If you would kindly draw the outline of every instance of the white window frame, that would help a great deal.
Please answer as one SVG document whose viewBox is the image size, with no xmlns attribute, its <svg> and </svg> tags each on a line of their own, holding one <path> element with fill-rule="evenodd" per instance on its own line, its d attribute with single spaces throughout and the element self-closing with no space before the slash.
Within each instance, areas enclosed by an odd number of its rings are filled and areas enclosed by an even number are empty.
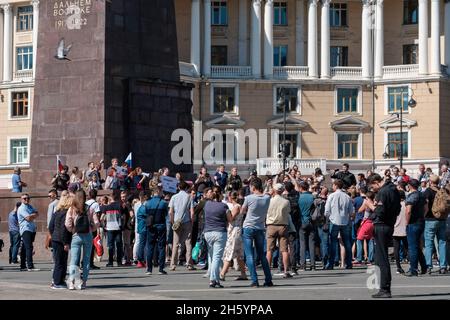
<svg viewBox="0 0 450 320">
<path fill-rule="evenodd" d="M 14 13 L 15 15 L 16 24 L 14 29 L 19 33 L 31 32 L 33 31 L 34 23 L 34 19 L 35 19 L 33 10 L 33 6 L 30 4 L 31 5 L 27 5 L 23 4 L 25 5 L 19 5 L 16 9 Z M 28 14 L 29 18 L 28 23 L 30 24 L 31 21 L 31 28 L 26 30 L 19 30 L 20 23 L 19 14 L 19 8 L 21 8 L 22 7 L 31 7 L 31 14 Z M 31 20 L 30 18 L 31 16 Z"/>
<path fill-rule="evenodd" d="M 288 5 L 287 1 L 274 1 L 274 20 L 273 25 L 276 26 L 288 26 Z M 281 24 L 283 23 L 276 24 L 275 21 L 275 8 L 276 4 L 280 4 L 281 4 L 283 3 L 285 4 L 286 12 L 286 24 Z M 280 13 L 279 18 L 280 23 L 282 19 L 281 20 L 282 15 L 281 14 L 281 10 L 282 6 L 280 5 L 279 8 L 280 8 L 279 13 Z"/>
<path fill-rule="evenodd" d="M 8 136 L 7 139 L 7 164 L 10 165 L 18 165 L 20 166 L 29 165 L 30 161 L 30 140 L 31 142 L 30 136 L 22 135 L 23 136 L 18 135 L 20 136 Z M 11 141 L 14 140 L 22 140 L 25 139 L 27 140 L 27 145 L 28 151 L 27 149 L 28 157 L 28 162 L 22 163 L 12 163 L 11 154 Z"/>
<path fill-rule="evenodd" d="M 32 101 L 31 88 L 15 88 L 8 91 L 8 120 L 11 121 L 18 121 L 29 120 L 31 119 Z M 14 92 L 28 92 L 28 116 L 24 117 L 13 117 L 12 114 L 12 106 L 13 100 L 12 102 L 12 97 Z"/>
<path fill-rule="evenodd" d="M 397 112 L 389 112 L 389 88 L 408 87 L 408 101 L 411 99 L 412 95 L 411 96 L 412 90 L 410 82 L 409 84 L 388 85 L 385 85 L 384 90 L 384 115 L 391 115 L 395 113 Z M 411 108 L 408 107 L 407 111 L 403 111 L 403 114 L 411 114 Z"/>
<path fill-rule="evenodd" d="M 336 87 L 335 85 L 334 96 L 334 115 L 336 116 L 351 115 L 358 115 L 362 116 L 363 114 L 363 107 L 362 109 L 363 101 L 363 90 L 362 86 L 358 85 L 337 85 Z M 356 112 L 346 112 L 338 113 L 338 89 L 358 89 L 357 105 L 357 109 Z"/>
<path fill-rule="evenodd" d="M 337 160 L 350 160 L 348 161 L 355 160 L 359 160 L 363 159 L 362 154 L 363 150 L 362 145 L 363 147 L 363 136 L 362 132 L 358 131 L 335 131 L 334 136 L 334 141 L 335 139 L 334 146 L 335 144 L 334 151 L 334 158 Z M 357 150 L 358 154 L 356 158 L 338 158 L 338 135 L 342 135 L 343 134 L 353 135 L 357 134 L 358 136 L 358 145 Z"/>
<path fill-rule="evenodd" d="M 283 131 L 278 129 L 273 129 L 275 130 L 270 130 L 272 131 L 271 138 L 271 153 L 273 158 L 277 158 L 277 156 L 279 152 L 279 147 L 281 139 L 282 134 L 283 136 Z M 301 159 L 302 157 L 302 147 L 301 142 L 302 134 L 301 130 L 287 130 L 286 133 L 288 135 L 297 135 L 297 142 L 296 155 L 297 156 L 292 159 Z"/>
<path fill-rule="evenodd" d="M 31 71 L 35 67 L 33 64 L 33 57 L 35 53 L 32 44 L 20 44 L 15 47 L 15 72 L 17 73 Z M 19 65 L 18 64 L 18 49 L 20 49 L 21 48 L 31 48 L 31 60 L 32 68 L 26 69 L 18 69 Z M 22 53 L 22 57 L 24 56 Z"/>
<path fill-rule="evenodd" d="M 331 28 L 338 28 L 347 27 L 349 23 L 348 24 L 349 14 L 349 10 L 348 3 L 342 2 L 336 2 L 330 4 L 330 16 L 332 11 L 336 11 L 336 10 L 340 12 L 340 18 L 339 16 L 340 22 L 340 24 L 338 25 L 333 25 L 331 20 L 329 16 L 329 20 L 330 19 L 329 23 Z M 340 7 L 341 8 L 335 9 L 331 6 L 336 4 L 341 5 L 345 4 L 346 6 L 346 8 L 344 9 Z M 345 11 L 346 13 L 346 25 L 343 25 L 342 22 L 342 12 Z"/>
<path fill-rule="evenodd" d="M 301 92 L 302 87 L 298 85 L 294 85 L 290 84 L 284 85 L 279 84 L 273 86 L 273 115 L 275 116 L 279 116 L 284 114 L 282 113 L 277 113 L 277 109 L 276 105 L 277 101 L 277 89 L 282 88 L 294 88 L 298 90 L 297 93 L 297 104 L 296 111 L 287 113 L 287 115 L 302 115 L 302 107 L 301 109 L 302 103 L 301 99 L 302 97 L 302 90 Z"/>
<path fill-rule="evenodd" d="M 227 26 L 229 22 L 229 4 L 227 0 L 217 0 L 215 1 L 211 1 L 211 26 Z M 215 6 L 214 4 L 215 2 L 222 3 L 220 2 L 225 2 L 226 4 L 226 17 L 223 17 L 221 15 L 221 9 L 220 11 L 221 6 Z M 213 14 L 214 8 L 219 8 L 219 22 L 218 24 L 214 24 Z M 226 22 L 224 24 L 222 20 L 225 18 L 226 20 Z"/>
<path fill-rule="evenodd" d="M 403 127 L 402 131 L 403 133 L 407 133 L 408 145 L 408 157 L 405 157 L 404 155 L 403 159 L 412 159 L 412 153 L 411 155 L 412 147 L 412 142 L 411 137 L 412 139 L 411 129 Z M 388 143 L 388 134 L 391 133 L 400 133 L 400 129 L 398 128 L 390 128 L 384 131 L 384 139 L 383 154 L 386 150 L 386 147 Z M 394 160 L 392 159 L 388 158 L 390 159 L 388 160 Z"/>
<path fill-rule="evenodd" d="M 239 85 L 237 84 L 228 84 L 224 83 L 226 84 L 211 84 L 210 95 L 210 114 L 213 115 L 235 115 L 233 116 L 239 115 Z M 214 89 L 216 88 L 234 88 L 235 99 L 233 100 L 235 101 L 234 112 L 228 112 L 218 113 L 214 112 Z"/>
<path fill-rule="evenodd" d="M 285 47 L 286 49 L 286 65 L 290 65 L 288 63 L 289 45 L 287 44 L 277 44 L 279 45 L 274 45 L 273 47 L 274 51 L 273 52 L 275 52 L 275 48 L 278 47 Z M 281 62 L 281 54 L 279 56 L 280 61 L 278 62 L 280 62 L 280 66 L 278 67 L 282 67 Z M 273 53 L 274 67 L 275 65 L 275 61 L 274 57 L 275 59 L 274 53 Z M 280 52 L 281 53 L 281 49 Z"/>
</svg>

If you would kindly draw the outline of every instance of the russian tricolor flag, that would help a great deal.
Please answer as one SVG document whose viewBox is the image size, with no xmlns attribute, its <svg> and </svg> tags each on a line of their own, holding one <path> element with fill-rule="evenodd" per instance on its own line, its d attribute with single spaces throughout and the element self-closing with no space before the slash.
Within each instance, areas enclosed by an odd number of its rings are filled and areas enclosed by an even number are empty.
<svg viewBox="0 0 450 320">
<path fill-rule="evenodd" d="M 61 172 L 63 169 L 63 164 L 60 156 L 58 154 L 57 156 L 57 164 L 58 172 Z"/>
<path fill-rule="evenodd" d="M 128 169 L 132 169 L 133 168 L 132 163 L 132 152 L 130 152 L 126 159 L 125 160 L 125 161 L 128 165 Z"/>
</svg>

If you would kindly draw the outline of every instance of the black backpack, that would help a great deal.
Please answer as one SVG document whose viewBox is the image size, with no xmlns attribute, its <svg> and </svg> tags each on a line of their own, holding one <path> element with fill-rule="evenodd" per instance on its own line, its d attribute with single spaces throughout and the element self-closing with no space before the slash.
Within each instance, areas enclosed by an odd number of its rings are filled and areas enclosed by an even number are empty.
<svg viewBox="0 0 450 320">
<path fill-rule="evenodd" d="M 90 232 L 90 224 L 89 213 L 90 205 L 82 214 L 77 217 L 75 225 L 75 233 L 81 234 L 85 234 Z"/>
</svg>

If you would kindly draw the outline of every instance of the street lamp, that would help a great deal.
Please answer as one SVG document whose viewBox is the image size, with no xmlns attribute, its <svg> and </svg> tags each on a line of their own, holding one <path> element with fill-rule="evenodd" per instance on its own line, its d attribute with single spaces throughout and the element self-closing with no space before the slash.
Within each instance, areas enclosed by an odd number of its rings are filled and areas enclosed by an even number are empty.
<svg viewBox="0 0 450 320">
<path fill-rule="evenodd" d="M 283 168 L 283 172 L 287 171 L 286 170 L 287 164 L 287 154 L 286 133 L 286 123 L 287 119 L 286 100 L 285 102 L 286 97 L 285 90 L 284 88 L 279 88 L 280 96 L 277 101 L 276 104 L 277 104 L 277 108 L 283 108 L 283 137 L 282 150 Z"/>
</svg>

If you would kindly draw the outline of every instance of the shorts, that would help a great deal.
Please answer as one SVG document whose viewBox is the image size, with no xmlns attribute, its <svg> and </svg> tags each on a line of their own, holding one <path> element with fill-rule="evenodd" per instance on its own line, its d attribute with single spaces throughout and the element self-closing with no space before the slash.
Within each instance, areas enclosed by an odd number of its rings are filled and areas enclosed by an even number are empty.
<svg viewBox="0 0 450 320">
<path fill-rule="evenodd" d="M 275 248 L 276 244 L 276 240 L 279 240 L 279 247 L 281 252 L 288 252 L 288 239 L 289 237 L 288 226 L 276 225 L 268 225 L 267 228 L 267 250 L 273 251 Z"/>
</svg>

